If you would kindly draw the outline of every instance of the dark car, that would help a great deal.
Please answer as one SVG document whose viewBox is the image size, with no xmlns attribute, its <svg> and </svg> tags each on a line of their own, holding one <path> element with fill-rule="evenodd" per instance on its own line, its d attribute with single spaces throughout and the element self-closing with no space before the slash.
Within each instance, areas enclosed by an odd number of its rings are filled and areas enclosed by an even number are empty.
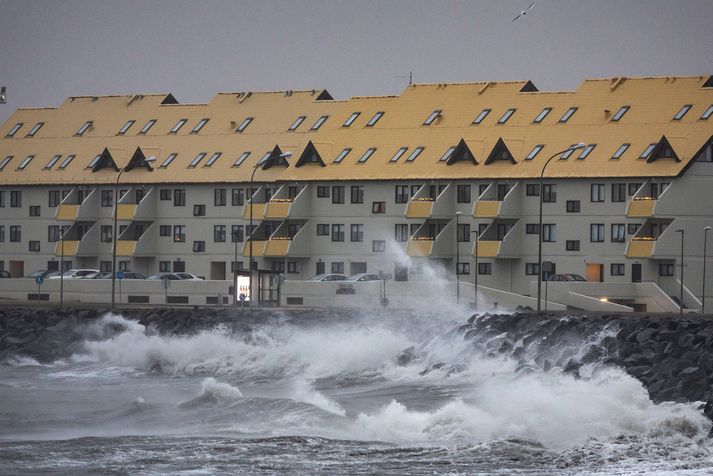
<svg viewBox="0 0 713 476">
<path fill-rule="evenodd" d="M 578 281 L 583 282 L 588 281 L 580 275 L 576 274 L 554 274 L 548 278 L 548 281 Z"/>
<path fill-rule="evenodd" d="M 0 270 L 0 278 L 11 278 L 11 276 L 9 272 L 4 270 Z"/>
</svg>

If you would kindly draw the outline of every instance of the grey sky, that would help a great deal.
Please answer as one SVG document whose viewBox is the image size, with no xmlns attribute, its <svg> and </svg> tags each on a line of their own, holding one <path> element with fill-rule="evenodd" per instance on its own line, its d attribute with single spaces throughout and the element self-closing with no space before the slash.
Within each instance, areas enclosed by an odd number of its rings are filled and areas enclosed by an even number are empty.
<svg viewBox="0 0 713 476">
<path fill-rule="evenodd" d="M 206 102 L 218 91 L 326 88 L 337 98 L 401 93 L 412 70 L 416 82 L 449 82 L 503 79 L 531 79 L 541 90 L 574 89 L 585 77 L 712 74 L 713 66 L 713 0 L 637 1 L 587 0 L 537 0 L 532 12 L 512 24 L 511 19 L 530 4 L 530 0 L 468 1 L 401 0 L 383 1 L 199 1 L 0 0 L 0 84 L 8 87 L 9 103 L 0 107 L 1 122 L 17 107 L 57 106 L 66 96 L 116 94 L 140 92 L 172 92 L 180 102 Z"/>
</svg>

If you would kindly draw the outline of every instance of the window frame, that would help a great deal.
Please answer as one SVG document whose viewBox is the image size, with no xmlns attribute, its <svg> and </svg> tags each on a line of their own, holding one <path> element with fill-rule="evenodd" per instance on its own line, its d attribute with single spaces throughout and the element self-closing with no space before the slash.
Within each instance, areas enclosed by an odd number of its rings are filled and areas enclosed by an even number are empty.
<svg viewBox="0 0 713 476">
<path fill-rule="evenodd" d="M 24 126 L 24 122 L 18 122 L 11 128 L 5 136 L 7 138 L 13 138 L 18 131 Z"/>
<path fill-rule="evenodd" d="M 450 158 L 454 152 L 457 147 L 458 146 L 454 145 L 449 147 L 441 157 L 438 162 L 447 162 Z"/>
<path fill-rule="evenodd" d="M 207 155 L 207 153 L 205 152 L 199 152 L 189 164 L 187 168 L 191 169 L 195 169 L 200 163 Z"/>
<path fill-rule="evenodd" d="M 58 167 L 57 170 L 65 170 L 68 165 L 76 158 L 76 154 L 69 154 L 69 155 L 65 157 Z"/>
<path fill-rule="evenodd" d="M 160 165 L 159 168 L 167 168 L 173 161 L 177 157 L 178 153 L 173 152 L 168 155 Z"/>
<path fill-rule="evenodd" d="M 694 106 L 691 104 L 686 104 L 681 107 L 681 108 L 674 116 L 672 119 L 674 121 L 679 121 L 683 119 L 692 108 Z"/>
<path fill-rule="evenodd" d="M 177 122 L 169 132 L 169 134 L 177 134 L 183 126 L 187 123 L 188 119 L 182 118 L 177 121 Z"/>
<path fill-rule="evenodd" d="M 209 122 L 210 118 L 202 118 L 194 127 L 190 132 L 190 134 L 199 134 L 203 127 Z"/>
<path fill-rule="evenodd" d="M 214 152 L 211 156 L 206 162 L 203 166 L 204 167 L 210 167 L 222 156 L 222 152 Z"/>
<path fill-rule="evenodd" d="M 35 156 L 34 154 L 30 154 L 21 161 L 16 168 L 16 170 L 23 170 L 34 160 Z"/>
<path fill-rule="evenodd" d="M 234 162 L 231 167 L 235 168 L 240 167 L 251 154 L 251 151 L 244 151 Z"/>
<path fill-rule="evenodd" d="M 533 124 L 540 124 L 549 114 L 553 109 L 552 107 L 544 107 L 533 120 Z"/>
<path fill-rule="evenodd" d="M 711 104 L 702 114 L 699 119 L 700 120 L 708 120 L 713 114 L 713 104 Z"/>
<path fill-rule="evenodd" d="M 306 116 L 298 116 L 293 122 L 288 129 L 288 131 L 292 132 L 297 130 L 302 123 L 306 120 Z"/>
<path fill-rule="evenodd" d="M 487 117 L 492 111 L 492 109 L 490 108 L 484 108 L 474 119 L 471 124 L 474 125 L 480 125 Z"/>
<path fill-rule="evenodd" d="M 357 161 L 357 163 L 358 163 L 362 164 L 367 162 L 372 155 L 374 154 L 377 149 L 376 147 L 369 147 Z"/>
<path fill-rule="evenodd" d="M 367 123 L 364 127 L 372 127 L 376 125 L 380 119 L 384 116 L 385 112 L 383 111 L 377 111 Z"/>
<path fill-rule="evenodd" d="M 32 128 L 25 136 L 27 138 L 31 138 L 35 136 L 44 125 L 46 123 L 42 122 L 37 122 Z"/>
<path fill-rule="evenodd" d="M 147 134 L 152 127 L 156 124 L 157 120 L 158 119 L 149 119 L 138 133 L 138 135 L 143 135 Z"/>
<path fill-rule="evenodd" d="M 577 160 L 582 160 L 586 159 L 597 146 L 597 144 L 589 144 L 584 148 L 582 149 L 578 157 L 577 156 Z"/>
<path fill-rule="evenodd" d="M 610 121 L 611 122 L 619 122 L 628 111 L 630 110 L 631 106 L 629 105 L 624 105 L 619 108 L 619 109 L 612 117 Z"/>
<path fill-rule="evenodd" d="M 650 143 L 642 152 L 638 158 L 641 159 L 648 159 L 654 150 L 657 145 L 657 143 Z"/>
<path fill-rule="evenodd" d="M 566 110 L 558 121 L 558 125 L 559 124 L 567 123 L 571 118 L 578 110 L 578 107 L 574 106 L 573 106 L 571 107 L 570 107 Z"/>
<path fill-rule="evenodd" d="M 50 160 L 43 168 L 43 170 L 51 170 L 54 165 L 61 159 L 62 155 L 60 154 L 55 154 Z"/>
<path fill-rule="evenodd" d="M 237 133 L 241 133 L 245 131 L 245 130 L 251 123 L 254 119 L 255 118 L 251 116 L 247 116 L 237 127 L 235 131 Z"/>
<path fill-rule="evenodd" d="M 538 144 L 533 147 L 533 148 L 528 154 L 525 158 L 525 160 L 532 160 L 544 149 L 545 145 L 543 144 Z"/>
<path fill-rule="evenodd" d="M 405 163 L 410 163 L 416 160 L 417 157 L 425 150 L 425 146 L 417 146 L 405 160 Z"/>
<path fill-rule="evenodd" d="M 631 144 L 629 143 L 623 143 L 613 154 L 610 159 L 611 160 L 619 160 L 626 152 L 631 146 Z"/>
<path fill-rule="evenodd" d="M 342 127 L 343 127 L 347 128 L 351 126 L 356 119 L 360 116 L 361 112 L 359 111 L 355 111 L 346 119 L 342 125 Z"/>
<path fill-rule="evenodd" d="M 427 126 L 431 125 L 434 121 L 440 117 L 441 117 L 443 111 L 440 109 L 436 109 L 425 119 L 422 125 Z"/>
<path fill-rule="evenodd" d="M 116 135 L 125 135 L 128 130 L 134 125 L 136 121 L 132 119 L 130 119 L 120 128 Z"/>
<path fill-rule="evenodd" d="M 408 147 L 406 146 L 401 146 L 395 153 L 391 158 L 389 161 L 391 163 L 396 162 L 408 151 Z"/>
<path fill-rule="evenodd" d="M 352 150 L 352 148 L 347 147 L 342 150 L 335 158 L 332 163 L 335 164 L 339 164 L 349 155 Z"/>
<path fill-rule="evenodd" d="M 321 115 L 317 120 L 311 127 L 310 130 L 312 131 L 316 131 L 320 129 L 322 125 L 326 122 L 329 117 L 329 115 Z"/>
<path fill-rule="evenodd" d="M 6 155 L 0 162 L 0 171 L 4 170 L 5 167 L 11 162 L 14 157 L 13 155 Z"/>
<path fill-rule="evenodd" d="M 518 108 L 508 108 L 499 119 L 497 122 L 498 125 L 501 125 L 507 123 L 512 116 L 516 113 L 517 109 Z"/>
</svg>

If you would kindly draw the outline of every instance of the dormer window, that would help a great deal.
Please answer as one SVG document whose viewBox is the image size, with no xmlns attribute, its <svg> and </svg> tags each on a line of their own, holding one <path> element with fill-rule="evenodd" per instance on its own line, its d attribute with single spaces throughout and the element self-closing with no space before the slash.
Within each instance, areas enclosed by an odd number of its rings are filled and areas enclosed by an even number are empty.
<svg viewBox="0 0 713 476">
<path fill-rule="evenodd" d="M 682 119 L 692 107 L 692 105 L 688 104 L 682 107 L 676 114 L 673 118 L 673 120 L 678 121 Z"/>
<path fill-rule="evenodd" d="M 33 160 L 35 156 L 33 155 L 29 155 L 24 159 L 23 159 L 19 165 L 18 165 L 16 170 L 24 170 L 29 163 Z"/>
<path fill-rule="evenodd" d="M 89 169 L 93 168 L 99 160 L 101 156 L 101 154 L 98 154 L 90 161 L 86 168 Z"/>
<path fill-rule="evenodd" d="M 552 110 L 552 108 L 550 107 L 545 107 L 535 118 L 532 122 L 537 124 L 541 123 Z"/>
<path fill-rule="evenodd" d="M 15 156 L 10 155 L 1 160 L 0 163 L 0 171 L 2 171 L 13 158 Z"/>
<path fill-rule="evenodd" d="M 650 143 L 644 150 L 639 157 L 639 159 L 647 159 L 653 151 L 657 144 L 655 143 Z"/>
<path fill-rule="evenodd" d="M 236 160 L 233 165 L 233 167 L 238 167 L 248 158 L 251 153 L 252 152 L 246 151 L 241 154 Z"/>
<path fill-rule="evenodd" d="M 209 120 L 209 118 L 202 118 L 191 131 L 190 133 L 193 134 L 198 134 L 202 128 L 206 125 Z"/>
<path fill-rule="evenodd" d="M 373 154 L 376 150 L 376 148 L 368 148 L 364 153 L 358 160 L 358 163 L 365 163 Z"/>
<path fill-rule="evenodd" d="M 583 160 L 587 158 L 595 148 L 597 144 L 588 144 L 582 151 L 578 157 L 577 160 Z"/>
<path fill-rule="evenodd" d="M 158 168 L 167 168 L 177 156 L 179 154 L 175 153 L 170 153 L 167 157 L 161 164 Z"/>
<path fill-rule="evenodd" d="M 302 123 L 306 118 L 306 116 L 299 116 L 292 124 L 289 128 L 288 131 L 295 131 Z"/>
<path fill-rule="evenodd" d="M 7 133 L 5 137 L 9 138 L 14 137 L 14 136 L 19 130 L 23 125 L 22 121 L 14 125 L 11 130 Z"/>
<path fill-rule="evenodd" d="M 135 120 L 128 120 L 124 125 L 118 132 L 117 135 L 123 135 L 132 127 L 135 122 Z"/>
<path fill-rule="evenodd" d="M 613 155 L 611 158 L 614 159 L 620 159 L 625 152 L 627 151 L 630 146 L 629 142 L 621 145 Z"/>
<path fill-rule="evenodd" d="M 578 109 L 577 107 L 570 107 L 562 116 L 559 120 L 558 122 L 561 123 L 567 123 L 568 121 L 572 116 Z"/>
<path fill-rule="evenodd" d="M 328 118 L 330 116 L 324 115 L 319 117 L 319 119 L 315 122 L 311 128 L 312 131 L 315 131 L 319 129 L 324 123 Z"/>
<path fill-rule="evenodd" d="M 426 147 L 422 146 L 420 146 L 413 150 L 411 154 L 407 157 L 406 162 L 413 162 L 421 153 L 424 149 Z"/>
<path fill-rule="evenodd" d="M 61 158 L 61 155 L 54 155 L 49 162 L 45 165 L 44 170 L 48 170 L 52 168 Z"/>
<path fill-rule="evenodd" d="M 359 112 L 353 112 L 349 117 L 344 123 L 342 127 L 348 127 L 358 118 L 361 113 Z"/>
<path fill-rule="evenodd" d="M 401 157 L 408 149 L 408 147 L 400 147 L 392 157 L 389 162 L 397 162 Z"/>
<path fill-rule="evenodd" d="M 611 121 L 613 122 L 617 122 L 627 113 L 631 106 L 625 105 L 620 108 L 612 118 Z"/>
<path fill-rule="evenodd" d="M 704 111 L 705 112 L 701 115 L 700 120 L 706 120 L 710 118 L 713 113 L 713 105 L 711 105 Z"/>
<path fill-rule="evenodd" d="M 71 154 L 66 157 L 59 166 L 57 170 L 63 170 L 73 161 L 76 156 L 77 155 Z"/>
<path fill-rule="evenodd" d="M 571 156 L 575 149 L 573 148 L 578 144 L 571 144 L 566 150 L 560 157 L 560 160 L 565 160 L 569 158 Z"/>
<path fill-rule="evenodd" d="M 442 112 L 442 110 L 434 110 L 427 118 L 424 122 L 423 125 L 428 125 L 432 124 L 435 120 L 441 116 Z"/>
<path fill-rule="evenodd" d="M 77 136 L 83 136 L 83 135 L 87 130 L 93 126 L 93 121 L 86 121 L 79 129 L 74 135 Z"/>
<path fill-rule="evenodd" d="M 38 122 L 26 135 L 25 137 L 34 137 L 39 130 L 41 129 L 44 124 L 44 122 Z"/>
<path fill-rule="evenodd" d="M 539 144 L 535 146 L 525 158 L 525 160 L 531 160 L 535 158 L 544 147 L 544 145 L 543 144 Z"/>
<path fill-rule="evenodd" d="M 487 116 L 491 111 L 491 109 L 490 108 L 486 108 L 481 111 L 473 121 L 472 124 L 479 125 Z"/>
<path fill-rule="evenodd" d="M 148 121 L 139 132 L 140 135 L 142 135 L 146 134 L 157 121 L 156 119 L 152 119 Z"/>
<path fill-rule="evenodd" d="M 196 156 L 191 162 L 188 167 L 189 168 L 195 168 L 203 159 L 207 154 L 208 153 L 203 152 L 199 152 Z"/>
<path fill-rule="evenodd" d="M 253 120 L 255 118 L 251 117 L 247 117 L 240 123 L 241 124 L 237 127 L 236 132 L 242 133 L 250 124 Z"/>
<path fill-rule="evenodd" d="M 373 127 L 380 119 L 384 114 L 385 113 L 381 111 L 376 113 L 375 113 L 373 117 L 370 119 L 366 125 L 366 127 Z"/>
<path fill-rule="evenodd" d="M 177 133 L 183 126 L 187 121 L 187 119 L 180 119 L 169 132 L 169 134 L 177 134 Z"/>
<path fill-rule="evenodd" d="M 209 167 L 211 166 L 221 157 L 222 153 L 220 152 L 215 152 L 204 165 L 204 167 Z"/>
<path fill-rule="evenodd" d="M 352 148 L 344 148 L 334 160 L 333 163 L 341 163 L 347 155 L 351 152 Z"/>
<path fill-rule="evenodd" d="M 516 109 L 515 108 L 511 108 L 506 111 L 501 117 L 498 121 L 498 124 L 505 124 L 516 111 Z"/>
<path fill-rule="evenodd" d="M 448 160 L 455 150 L 456 148 L 455 144 L 454 146 L 449 147 L 439 160 L 439 161 L 444 162 Z"/>
</svg>

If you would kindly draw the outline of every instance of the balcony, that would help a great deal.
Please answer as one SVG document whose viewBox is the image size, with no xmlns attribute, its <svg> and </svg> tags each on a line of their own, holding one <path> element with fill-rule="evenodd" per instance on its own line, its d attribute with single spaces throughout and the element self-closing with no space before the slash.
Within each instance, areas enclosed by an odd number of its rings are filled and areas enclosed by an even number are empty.
<svg viewBox="0 0 713 476">
<path fill-rule="evenodd" d="M 264 211 L 264 218 L 269 219 L 281 219 L 283 220 L 289 217 L 289 214 L 292 203 L 292 200 L 284 199 L 273 199 L 266 204 Z"/>
<path fill-rule="evenodd" d="M 252 250 L 253 257 L 261 257 L 265 255 L 266 246 L 269 240 L 252 240 L 253 246 L 253 252 Z M 250 257 L 250 244 L 251 240 L 249 240 L 244 244 L 242 256 L 245 257 Z"/>
<path fill-rule="evenodd" d="M 646 218 L 653 217 L 657 200 L 650 197 L 645 197 L 641 198 L 635 198 L 629 201 L 627 208 L 626 215 L 629 218 Z"/>
<path fill-rule="evenodd" d="M 489 185 L 478 198 L 473 207 L 472 217 L 476 218 L 485 219 L 489 219 L 504 217 L 519 217 L 521 213 L 519 183 L 495 182 Z"/>
<path fill-rule="evenodd" d="M 479 201 L 475 203 L 473 214 L 474 218 L 495 218 L 499 216 L 501 207 L 503 203 L 502 201 Z"/>
<path fill-rule="evenodd" d="M 116 243 L 116 252 L 117 256 L 125 257 L 134 256 L 155 256 L 156 252 L 155 242 L 156 244 L 159 238 L 156 234 L 157 227 L 152 226 L 153 222 L 145 221 L 132 221 L 126 228 L 117 238 Z"/>
<path fill-rule="evenodd" d="M 626 258 L 652 258 L 656 241 L 652 238 L 647 239 L 643 238 L 633 238 L 627 243 L 626 254 Z"/>
<path fill-rule="evenodd" d="M 80 206 L 79 204 L 67 204 L 61 203 L 57 208 L 56 214 L 55 216 L 56 220 L 68 221 L 72 221 L 77 220 Z"/>
<path fill-rule="evenodd" d="M 626 253 L 626 258 L 657 258 L 673 256 L 677 255 L 680 246 L 678 236 L 675 232 L 668 231 L 674 219 L 650 218 L 640 227 L 627 244 Z"/>
<path fill-rule="evenodd" d="M 98 256 L 99 252 L 99 227 L 93 222 L 76 221 L 66 230 L 64 238 L 64 256 L 76 256 L 85 257 Z M 62 240 L 58 240 L 55 245 L 55 256 L 62 256 Z"/>
<path fill-rule="evenodd" d="M 309 251 L 310 245 L 304 225 L 307 220 L 287 220 L 277 224 L 265 222 L 258 227 L 255 232 L 256 239 L 253 243 L 253 256 L 276 257 L 305 257 L 309 255 Z M 248 239 L 243 248 L 243 256 L 249 256 L 250 252 L 250 242 Z"/>
<path fill-rule="evenodd" d="M 434 205 L 434 200 L 427 198 L 422 199 L 412 199 L 408 202 L 406 210 L 406 217 L 409 218 L 422 218 L 422 219 L 431 217 Z"/>
<path fill-rule="evenodd" d="M 407 245 L 407 255 L 410 257 L 426 257 L 431 256 L 433 249 L 434 239 L 430 237 L 423 237 L 425 238 L 414 239 L 410 239 Z"/>
<path fill-rule="evenodd" d="M 56 243 L 55 252 L 55 256 L 62 256 L 69 257 L 76 256 L 79 246 L 80 240 L 61 240 Z M 64 250 L 61 250 L 63 246 Z"/>
<path fill-rule="evenodd" d="M 99 203 L 98 194 L 95 189 L 81 189 L 77 188 L 71 190 L 69 194 L 64 198 L 58 206 L 55 215 L 55 219 L 61 221 L 96 220 L 99 212 Z"/>
<path fill-rule="evenodd" d="M 406 249 L 407 255 L 411 257 L 435 257 L 450 258 L 455 254 L 454 250 L 455 242 L 455 220 L 435 219 L 430 219 L 425 221 L 414 234 L 409 238 Z"/>
<path fill-rule="evenodd" d="M 495 258 L 518 259 L 522 257 L 521 237 L 522 233 L 521 227 L 518 220 L 510 219 L 496 219 L 484 230 L 477 243 L 478 256 L 485 258 Z M 476 251 L 474 243 L 472 252 L 474 257 Z"/>
<path fill-rule="evenodd" d="M 265 212 L 267 207 L 267 203 L 252 203 L 252 212 L 253 220 L 261 220 L 265 218 Z M 246 220 L 250 220 L 250 213 L 251 207 L 249 203 L 245 205 L 243 210 L 243 214 L 242 218 Z"/>
<path fill-rule="evenodd" d="M 407 204 L 405 214 L 406 218 L 417 219 L 426 219 L 434 217 L 451 218 L 455 212 L 454 206 L 453 187 L 451 184 L 436 183 L 425 183 L 418 190 L 409 200 Z"/>
<path fill-rule="evenodd" d="M 134 256 L 136 249 L 138 241 L 130 240 L 118 240 L 116 244 L 117 248 L 116 255 L 122 257 Z"/>
<path fill-rule="evenodd" d="M 495 240 L 478 240 L 478 256 L 485 258 L 496 258 L 500 256 L 500 249 L 503 242 Z M 475 255 L 475 246 L 474 248 L 473 255 Z"/>
<path fill-rule="evenodd" d="M 117 208 L 117 219 L 123 221 L 130 221 L 140 219 L 154 219 L 156 212 L 154 188 L 147 190 L 140 188 L 130 188 L 120 199 Z"/>
</svg>

